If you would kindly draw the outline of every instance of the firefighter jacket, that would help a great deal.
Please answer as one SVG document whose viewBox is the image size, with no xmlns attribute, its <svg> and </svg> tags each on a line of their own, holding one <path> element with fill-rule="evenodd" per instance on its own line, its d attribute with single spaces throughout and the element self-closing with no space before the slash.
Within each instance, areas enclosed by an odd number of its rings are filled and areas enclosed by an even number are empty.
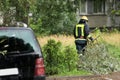
<svg viewBox="0 0 120 80">
<path fill-rule="evenodd" d="M 82 24 L 77 24 L 74 28 L 74 35 L 75 39 L 87 39 L 87 38 L 89 35 L 90 30 L 89 29 L 88 25 L 85 23 L 80 23 Z"/>
</svg>

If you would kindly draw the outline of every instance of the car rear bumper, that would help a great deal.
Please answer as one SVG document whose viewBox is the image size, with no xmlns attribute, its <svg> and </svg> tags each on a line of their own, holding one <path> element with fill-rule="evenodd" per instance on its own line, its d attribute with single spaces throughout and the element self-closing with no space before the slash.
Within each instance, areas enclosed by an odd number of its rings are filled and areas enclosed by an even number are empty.
<svg viewBox="0 0 120 80">
<path fill-rule="evenodd" d="M 35 75 L 34 80 L 46 80 L 45 77 L 46 76 L 36 76 Z"/>
</svg>

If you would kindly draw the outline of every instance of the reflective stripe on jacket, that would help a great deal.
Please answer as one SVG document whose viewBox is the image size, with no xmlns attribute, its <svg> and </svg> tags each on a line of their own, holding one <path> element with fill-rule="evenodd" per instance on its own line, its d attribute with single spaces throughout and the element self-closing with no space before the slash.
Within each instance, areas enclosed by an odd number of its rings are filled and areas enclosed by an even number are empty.
<svg viewBox="0 0 120 80">
<path fill-rule="evenodd" d="M 85 25 L 83 24 L 77 24 L 75 27 L 74 33 L 76 34 L 74 34 L 75 38 L 83 38 L 84 39 L 85 34 L 84 30 L 85 32 Z"/>
<path fill-rule="evenodd" d="M 79 28 L 81 29 L 80 31 L 80 33 L 81 31 L 80 36 L 84 36 L 84 24 L 77 24 L 76 27 L 76 36 L 79 36 L 79 32 L 78 34 Z"/>
</svg>

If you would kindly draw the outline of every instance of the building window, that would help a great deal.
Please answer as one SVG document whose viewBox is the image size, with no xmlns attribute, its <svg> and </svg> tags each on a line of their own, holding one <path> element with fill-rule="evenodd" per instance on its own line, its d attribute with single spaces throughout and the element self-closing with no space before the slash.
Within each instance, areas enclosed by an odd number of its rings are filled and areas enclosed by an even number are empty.
<svg viewBox="0 0 120 80">
<path fill-rule="evenodd" d="M 105 0 L 93 0 L 93 13 L 105 13 Z"/>
<path fill-rule="evenodd" d="M 87 12 L 87 1 L 85 0 L 80 0 L 80 13 L 83 14 L 81 13 L 86 14 Z"/>
<path fill-rule="evenodd" d="M 80 0 L 80 5 L 79 12 L 82 16 L 83 13 L 84 15 L 91 14 L 105 14 L 105 10 L 106 12 L 105 8 L 106 0 Z"/>
</svg>

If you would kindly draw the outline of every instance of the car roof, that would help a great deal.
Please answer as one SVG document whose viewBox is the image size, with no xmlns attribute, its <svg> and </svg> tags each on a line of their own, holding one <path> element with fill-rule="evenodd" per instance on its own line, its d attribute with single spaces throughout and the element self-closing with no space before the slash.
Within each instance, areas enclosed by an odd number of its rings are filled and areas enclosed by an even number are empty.
<svg viewBox="0 0 120 80">
<path fill-rule="evenodd" d="M 27 27 L 0 27 L 0 30 L 33 30 L 31 28 Z"/>
</svg>

